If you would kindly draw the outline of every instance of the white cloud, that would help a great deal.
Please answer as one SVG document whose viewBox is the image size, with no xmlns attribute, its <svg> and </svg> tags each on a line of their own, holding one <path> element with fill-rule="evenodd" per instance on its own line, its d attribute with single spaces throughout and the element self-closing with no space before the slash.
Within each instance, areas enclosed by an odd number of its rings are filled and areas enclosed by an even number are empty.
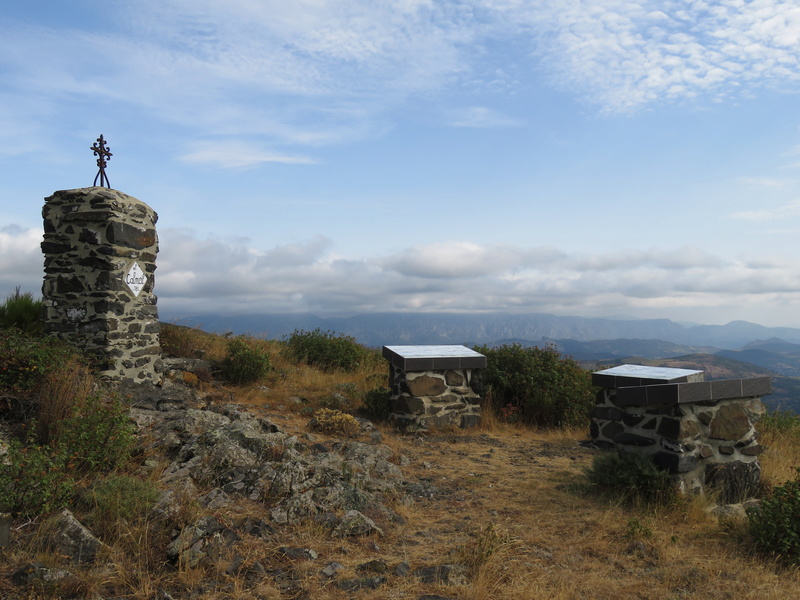
<svg viewBox="0 0 800 600">
<path fill-rule="evenodd" d="M 156 290 L 163 305 L 172 309 L 263 312 L 308 311 L 319 313 L 354 313 L 376 311 L 485 311 L 544 312 L 581 315 L 635 314 L 639 312 L 679 310 L 723 308 L 735 317 L 757 321 L 777 317 L 776 310 L 764 308 L 769 303 L 792 305 L 800 301 L 800 266 L 781 258 L 754 257 L 745 261 L 727 260 L 690 248 L 592 255 L 569 255 L 550 247 L 485 246 L 469 242 L 446 242 L 410 248 L 392 256 L 344 259 L 333 254 L 332 242 L 321 237 L 267 251 L 250 249 L 247 243 L 195 239 L 187 232 L 180 233 L 180 244 L 163 243 Z M 173 232 L 165 232 L 161 240 L 172 240 Z M 198 257 L 193 266 L 184 257 Z M 207 256 L 215 257 L 213 264 L 202 260 Z"/>
<path fill-rule="evenodd" d="M 24 291 L 32 292 L 36 296 L 40 295 L 43 277 L 43 255 L 40 248 L 43 233 L 38 229 L 25 229 L 13 224 L 0 228 L 0 291 L 4 292 L 2 298 L 19 286 Z"/>
<path fill-rule="evenodd" d="M 307 157 L 286 155 L 263 150 L 255 144 L 233 140 L 209 142 L 198 142 L 194 144 L 192 150 L 180 157 L 185 162 L 214 165 L 224 168 L 239 168 L 250 167 L 265 163 L 300 164 L 314 164 L 313 160 Z"/>
<path fill-rule="evenodd" d="M 483 128 L 505 127 L 518 126 L 520 123 L 516 120 L 506 116 L 499 112 L 486 107 L 476 106 L 458 110 L 452 112 L 450 120 L 450 125 L 454 127 Z"/>
<path fill-rule="evenodd" d="M 225 159 L 202 147 L 189 152 L 190 158 L 231 166 L 244 166 L 258 162 L 306 160 L 296 154 L 264 150 L 292 144 L 308 145 L 335 144 L 381 135 L 388 127 L 381 120 L 405 103 L 472 90 L 506 94 L 540 86 L 543 72 L 551 85 L 570 89 L 607 112 L 632 111 L 652 103 L 703 97 L 718 101 L 767 84 L 797 90 L 800 68 L 796 42 L 800 37 L 800 8 L 795 1 L 675 1 L 567 0 L 535 3 L 497 0 L 370 2 L 366 0 L 231 1 L 203 0 L 142 0 L 135 3 L 107 3 L 96 6 L 92 19 L 102 19 L 106 27 L 49 29 L 7 19 L 0 27 L 0 68 L 3 72 L 0 120 L 21 134 L 39 130 L 47 119 L 59 119 L 68 105 L 72 111 L 84 111 L 84 121 L 94 124 L 98 114 L 120 114 L 155 127 L 164 122 L 188 129 L 194 137 L 265 138 L 256 156 L 248 152 Z M 454 112 L 448 122 L 459 127 L 517 126 L 520 119 L 501 113 L 482 96 L 478 104 Z M 49 146 L 45 135 L 38 147 L 26 148 L 29 153 Z"/>
<path fill-rule="evenodd" d="M 729 218 L 750 221 L 768 221 L 790 219 L 800 217 L 800 200 L 796 200 L 784 205 L 771 208 L 760 209 L 751 211 L 743 211 L 732 214 Z"/>
<path fill-rule="evenodd" d="M 191 230 L 161 230 L 156 287 L 160 306 L 172 314 L 211 311 L 225 313 L 250 312 L 315 312 L 319 314 L 389 311 L 482 311 L 541 312 L 585 316 L 632 315 L 700 319 L 702 315 L 718 323 L 720 315 L 776 324 L 796 322 L 791 313 L 800 302 L 800 266 L 785 257 L 756 256 L 741 260 L 726 260 L 687 248 L 593 255 L 570 255 L 549 247 L 484 246 L 468 242 L 450 242 L 410 248 L 391 257 L 345 258 L 335 255 L 332 241 L 322 236 L 265 250 L 254 247 L 249 240 L 200 239 Z M 38 294 L 42 279 L 41 232 L 9 225 L 0 231 L 0 288 L 10 293 L 19 285 Z"/>
<path fill-rule="evenodd" d="M 761 85 L 783 83 L 796 90 L 800 65 L 795 42 L 800 36 L 800 9 L 795 2 L 768 0 L 746 3 L 735 0 L 721 0 L 714 2 L 623 2 L 616 0 L 566 0 L 558 3 L 543 4 L 541 9 L 528 14 L 530 21 L 543 35 L 538 37 L 538 51 L 560 83 L 582 91 L 589 100 L 612 112 L 633 110 L 654 101 L 691 98 L 701 94 L 714 98 L 722 98 L 735 91 L 739 84 Z"/>
</svg>

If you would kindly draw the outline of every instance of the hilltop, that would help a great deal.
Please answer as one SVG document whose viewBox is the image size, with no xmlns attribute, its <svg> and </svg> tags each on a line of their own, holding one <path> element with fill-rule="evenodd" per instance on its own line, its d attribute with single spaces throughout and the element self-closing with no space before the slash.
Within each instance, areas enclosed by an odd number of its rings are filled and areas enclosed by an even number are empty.
<svg viewBox="0 0 800 600">
<path fill-rule="evenodd" d="M 113 474 L 85 478 L 70 512 L 98 542 L 90 562 L 68 557 L 70 546 L 55 544 L 47 517 L 15 520 L 11 547 L 0 555 L 0 592 L 4 598 L 266 599 L 425 598 L 522 600 L 595 598 L 622 599 L 721 599 L 737 596 L 776 600 L 800 595 L 799 574 L 753 552 L 744 521 L 734 513 L 720 521 L 701 498 L 669 506 L 628 504 L 592 489 L 583 474 L 601 452 L 586 444 L 586 430 L 545 430 L 499 420 L 487 412 L 480 429 L 401 433 L 365 413 L 364 394 L 384 381 L 385 363 L 367 359 L 355 372 L 328 372 L 288 360 L 277 341 L 252 342 L 269 354 L 272 370 L 253 384 L 231 385 L 214 375 L 228 339 L 168 326 L 164 340 L 175 356 L 167 359 L 164 385 L 121 388 L 136 426 L 137 449 L 132 463 Z M 768 431 L 759 440 L 769 448 L 763 457 L 766 486 L 786 481 L 800 462 L 797 440 L 789 442 Z M 100 493 L 123 475 L 157 492 L 128 513 Z"/>
</svg>

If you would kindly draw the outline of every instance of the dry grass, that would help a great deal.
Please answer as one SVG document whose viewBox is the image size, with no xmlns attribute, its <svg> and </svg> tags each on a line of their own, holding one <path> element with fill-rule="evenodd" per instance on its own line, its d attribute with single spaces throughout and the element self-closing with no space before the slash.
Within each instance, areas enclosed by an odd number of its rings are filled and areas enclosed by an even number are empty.
<svg viewBox="0 0 800 600">
<path fill-rule="evenodd" d="M 759 439 L 760 444 L 768 450 L 760 458 L 762 469 L 762 478 L 770 485 L 779 485 L 794 478 L 797 473 L 796 467 L 800 466 L 800 432 L 795 428 L 784 431 L 769 429 L 763 432 Z"/>
<path fill-rule="evenodd" d="M 36 415 L 38 436 L 41 443 L 47 443 L 55 437 L 58 424 L 71 415 L 76 406 L 85 401 L 93 391 L 95 386 L 95 381 L 89 369 L 74 357 L 60 365 L 47 375 L 43 383 L 36 391 L 38 410 Z"/>
</svg>

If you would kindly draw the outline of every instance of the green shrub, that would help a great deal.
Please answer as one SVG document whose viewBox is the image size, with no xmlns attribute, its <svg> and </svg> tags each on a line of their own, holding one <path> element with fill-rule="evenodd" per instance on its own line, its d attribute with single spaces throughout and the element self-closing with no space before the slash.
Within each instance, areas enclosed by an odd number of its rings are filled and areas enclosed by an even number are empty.
<svg viewBox="0 0 800 600">
<path fill-rule="evenodd" d="M 130 418 L 128 409 L 116 396 L 104 397 L 95 393 L 73 407 L 72 414 L 58 425 L 51 444 L 56 450 L 65 470 L 78 475 L 100 472 L 109 472 L 119 467 L 130 457 L 131 451 L 135 443 L 134 426 Z"/>
<path fill-rule="evenodd" d="M 594 405 L 595 392 L 589 371 L 582 368 L 573 359 L 562 357 L 554 346 L 525 348 L 517 343 L 493 348 L 477 346 L 475 350 L 487 356 L 487 368 L 482 372 L 481 377 L 495 411 L 517 409 L 519 418 L 524 421 L 545 427 L 586 426 L 589 422 L 589 413 Z"/>
<path fill-rule="evenodd" d="M 35 421 L 29 423 L 27 437 L 24 442 L 14 439 L 10 440 L 7 451 L 0 462 L 0 511 L 31 517 L 63 507 L 72 499 L 76 481 L 90 474 L 109 472 L 124 464 L 130 456 L 135 440 L 127 408 L 116 399 L 93 395 L 74 405 L 68 417 L 50 430 L 51 444 L 39 445 L 36 438 L 37 426 Z"/>
<path fill-rule="evenodd" d="M 87 500 L 91 503 L 95 520 L 111 524 L 120 521 L 134 522 L 146 516 L 158 499 L 159 491 L 152 483 L 129 475 L 112 474 L 93 485 L 87 493 Z"/>
<path fill-rule="evenodd" d="M 285 353 L 290 360 L 312 366 L 325 371 L 339 371 L 353 372 L 364 362 L 370 359 L 369 353 L 366 348 L 358 343 L 353 337 L 329 331 L 323 332 L 318 328 L 312 331 L 296 330 L 288 336 L 284 343 Z"/>
<path fill-rule="evenodd" d="M 591 467 L 585 472 L 589 482 L 608 495 L 616 497 L 626 502 L 669 503 L 675 500 L 677 495 L 669 474 L 655 465 L 648 457 L 636 454 L 611 452 L 596 456 Z"/>
<path fill-rule="evenodd" d="M 379 387 L 368 391 L 364 395 L 362 401 L 365 412 L 372 418 L 381 421 L 388 420 L 391 410 L 390 404 L 391 390 L 385 387 Z"/>
<path fill-rule="evenodd" d="M 222 365 L 223 377 L 232 383 L 239 385 L 257 381 L 265 376 L 270 370 L 271 366 L 269 352 L 257 346 L 257 342 L 245 336 L 240 336 L 229 340 L 228 344 L 227 355 Z"/>
<path fill-rule="evenodd" d="M 75 482 L 61 467 L 63 463 L 60 456 L 50 447 L 36 445 L 32 429 L 26 444 L 14 439 L 10 441 L 8 449 L 0 462 L 0 512 L 9 512 L 15 516 L 22 515 L 30 517 L 57 510 L 67 505 L 73 494 Z"/>
<path fill-rule="evenodd" d="M 754 539 L 757 546 L 765 552 L 778 554 L 784 561 L 794 564 L 800 563 L 800 468 L 795 479 L 775 488 L 770 497 L 762 500 L 759 506 L 747 510 L 750 532 Z"/>
<path fill-rule="evenodd" d="M 800 435 L 800 416 L 789 411 L 778 411 L 765 414 L 759 419 L 758 428 L 762 433 L 773 432 L 780 434 L 787 434 Z"/>
<path fill-rule="evenodd" d="M 30 292 L 20 294 L 20 289 L 18 286 L 14 293 L 10 294 L 0 306 L 0 329 L 5 329 L 14 328 L 31 333 L 41 333 L 42 329 L 42 319 L 43 305 L 40 300 L 35 300 Z"/>
<path fill-rule="evenodd" d="M 55 339 L 39 337 L 25 333 L 15 328 L 0 329 L 0 389 L 12 394 L 23 394 L 31 392 L 37 384 L 41 383 L 46 375 L 62 364 L 79 354 L 77 350 L 64 342 Z"/>
</svg>

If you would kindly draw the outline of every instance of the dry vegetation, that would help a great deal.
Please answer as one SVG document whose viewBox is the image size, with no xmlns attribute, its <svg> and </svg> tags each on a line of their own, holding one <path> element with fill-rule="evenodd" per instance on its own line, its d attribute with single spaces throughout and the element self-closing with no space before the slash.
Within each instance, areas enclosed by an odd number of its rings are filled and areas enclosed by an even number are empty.
<svg viewBox="0 0 800 600">
<path fill-rule="evenodd" d="M 587 436 L 583 430 L 538 431 L 523 425 L 502 423 L 487 414 L 480 429 L 401 434 L 378 423 L 384 442 L 392 448 L 399 463 L 402 456 L 404 478 L 424 482 L 437 491 L 429 498 L 396 497 L 392 508 L 406 520 L 404 524 L 380 523 L 386 536 L 343 540 L 308 522 L 282 527 L 276 543 L 250 541 L 236 550 L 272 568 L 284 566 L 309 575 L 303 582 L 308 597 L 320 600 L 348 598 L 415 599 L 426 593 L 461 600 L 545 600 L 572 599 L 645 600 L 781 599 L 800 597 L 799 573 L 753 551 L 744 518 L 719 521 L 707 513 L 708 501 L 695 498 L 670 507 L 626 506 L 593 493 L 582 474 L 598 451 L 579 445 Z M 73 581 L 74 598 L 96 598 L 110 588 L 121 598 L 156 600 L 163 588 L 186 590 L 173 598 L 224 599 L 293 598 L 292 587 L 266 576 L 254 588 L 243 574 L 234 576 L 204 568 L 166 568 L 158 551 L 165 540 L 151 539 L 146 520 L 95 524 L 108 544 L 108 568 L 96 566 Z M 371 360 L 354 373 L 326 372 L 293 363 L 281 355 L 279 342 L 258 342 L 271 354 L 272 372 L 263 380 L 245 387 L 223 387 L 202 377 L 194 384 L 218 398 L 229 398 L 275 420 L 287 432 L 305 435 L 311 410 L 328 405 L 337 390 L 352 401 L 341 409 L 356 412 L 361 394 L 384 383 L 386 368 L 381 360 Z M 356 566 L 379 557 L 391 567 L 403 561 L 414 567 L 456 562 L 467 567 L 471 578 L 463 585 L 423 585 L 417 578 L 388 575 L 388 582 L 377 590 L 340 591 L 318 573 L 331 560 L 344 566 L 338 577 L 357 577 Z M 761 457 L 767 484 L 779 484 L 793 477 L 800 458 L 798 439 L 788 434 L 762 438 L 769 450 Z M 224 338 L 176 328 L 165 331 L 165 344 L 181 355 L 222 360 L 226 346 Z M 57 566 L 59 558 L 43 552 L 27 534 L 33 524 L 16 523 L 17 543 L 0 556 L 0 568 L 6 576 L 21 564 L 34 558 Z M 69 590 L 22 590 L 0 577 L 0 597 L 25 599 L 67 597 Z M 293 563 L 279 553 L 278 546 L 310 546 L 320 554 L 316 560 Z M 263 506 L 243 501 L 218 517 L 231 522 L 248 515 L 267 516 Z M 193 513 L 174 517 L 176 529 L 199 515 L 196 506 Z M 335 439 L 322 432 L 314 434 L 318 440 Z"/>
</svg>

